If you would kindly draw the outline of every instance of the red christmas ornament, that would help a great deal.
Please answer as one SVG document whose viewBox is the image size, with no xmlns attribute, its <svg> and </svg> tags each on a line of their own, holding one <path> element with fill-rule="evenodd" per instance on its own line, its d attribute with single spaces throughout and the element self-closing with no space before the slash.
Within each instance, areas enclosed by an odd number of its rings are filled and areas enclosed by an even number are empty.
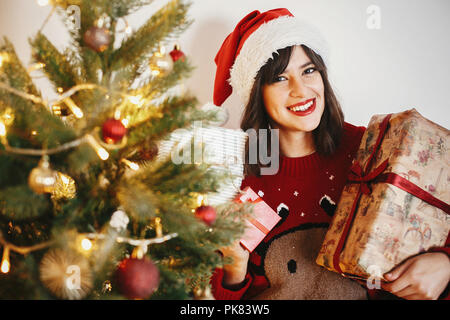
<svg viewBox="0 0 450 320">
<path fill-rule="evenodd" d="M 160 276 L 158 268 L 155 265 L 150 259 L 146 258 L 141 259 L 133 258 L 128 258 L 121 261 L 116 272 L 116 278 L 120 292 L 129 299 L 144 299 L 149 298 L 152 293 L 158 288 Z"/>
<path fill-rule="evenodd" d="M 185 60 L 185 54 L 181 51 L 179 46 L 177 45 L 175 45 L 173 50 L 169 53 L 172 58 L 173 61 L 175 62 L 180 59 L 183 61 Z"/>
<path fill-rule="evenodd" d="M 125 135 L 127 130 L 121 121 L 111 118 L 106 121 L 103 125 L 102 131 L 103 135 L 103 139 L 106 143 L 113 144 L 114 144 L 120 141 Z"/>
<path fill-rule="evenodd" d="M 201 205 L 195 209 L 195 216 L 200 219 L 208 225 L 210 225 L 214 223 L 216 219 L 216 211 L 213 206 L 205 205 Z"/>
</svg>

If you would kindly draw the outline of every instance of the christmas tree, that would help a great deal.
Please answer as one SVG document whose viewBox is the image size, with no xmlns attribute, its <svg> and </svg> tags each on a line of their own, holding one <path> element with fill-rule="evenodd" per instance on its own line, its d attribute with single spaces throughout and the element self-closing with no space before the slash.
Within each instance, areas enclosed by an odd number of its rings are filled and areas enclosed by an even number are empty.
<svg viewBox="0 0 450 320">
<path fill-rule="evenodd" d="M 0 271 L 0 299 L 184 299 L 208 297 L 209 279 L 214 269 L 223 263 L 217 249 L 235 242 L 243 231 L 242 218 L 249 207 L 228 201 L 214 205 L 207 204 L 207 195 L 216 193 L 230 175 L 225 171 L 215 170 L 211 164 L 197 161 L 174 163 L 170 156 L 161 154 L 161 145 L 176 129 L 189 128 L 197 121 L 212 123 L 220 118 L 219 112 L 199 107 L 197 100 L 186 92 L 171 93 L 193 70 L 187 58 L 174 41 L 192 23 L 187 17 L 189 4 L 179 0 L 169 1 L 136 30 L 129 28 L 126 17 L 151 2 L 147 0 L 54 0 L 49 3 L 66 24 L 70 37 L 69 45 L 61 53 L 44 34 L 42 28 L 30 40 L 33 64 L 26 68 L 19 60 L 11 42 L 5 38 L 0 42 L 0 246 L 3 252 Z M 52 101 L 46 100 L 33 81 L 36 73 L 43 73 L 50 81 L 58 98 Z M 206 147 L 196 145 L 191 141 L 193 150 Z"/>
</svg>

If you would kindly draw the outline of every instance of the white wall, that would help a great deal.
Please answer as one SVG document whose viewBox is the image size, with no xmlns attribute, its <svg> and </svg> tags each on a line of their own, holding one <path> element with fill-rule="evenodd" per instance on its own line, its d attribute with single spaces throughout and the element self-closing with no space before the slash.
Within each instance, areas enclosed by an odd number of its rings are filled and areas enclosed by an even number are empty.
<svg viewBox="0 0 450 320">
<path fill-rule="evenodd" d="M 314 24 L 324 33 L 332 49 L 329 70 L 331 80 L 345 112 L 347 121 L 359 125 L 366 125 L 373 114 L 398 112 L 414 107 L 424 116 L 446 128 L 450 128 L 450 105 L 448 98 L 450 87 L 450 44 L 448 40 L 450 29 L 450 0 L 317 0 L 313 1 L 293 0 L 229 0 L 225 1 L 209 0 L 194 0 L 189 15 L 196 21 L 182 36 L 179 42 L 183 51 L 190 57 L 196 69 L 186 84 L 202 103 L 211 102 L 215 70 L 214 57 L 222 42 L 242 17 L 254 9 L 263 11 L 279 7 L 286 7 L 294 14 Z M 6 35 L 14 44 L 23 63 L 29 63 L 30 52 L 27 39 L 36 33 L 50 11 L 50 7 L 39 7 L 34 0 L 0 0 L 0 35 Z M 53 15 L 43 32 L 61 49 L 65 42 L 65 33 L 57 15 Z M 238 128 L 242 108 L 236 95 L 232 95 L 223 106 L 229 110 L 230 118 L 225 127 Z M 155 0 L 153 4 L 144 8 L 127 20 L 136 28 L 167 0 Z M 370 15 L 366 11 L 370 5 L 377 5 L 381 11 L 381 29 L 369 29 L 366 24 Z M 45 80 L 38 80 L 38 84 L 42 86 L 44 94 L 51 96 Z"/>
</svg>

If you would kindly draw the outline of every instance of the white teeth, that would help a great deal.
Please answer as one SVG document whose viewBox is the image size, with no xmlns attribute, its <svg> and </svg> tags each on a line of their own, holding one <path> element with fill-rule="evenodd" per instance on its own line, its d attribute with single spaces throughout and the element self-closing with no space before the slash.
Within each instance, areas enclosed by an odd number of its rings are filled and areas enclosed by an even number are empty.
<svg viewBox="0 0 450 320">
<path fill-rule="evenodd" d="M 308 102 L 310 103 L 305 104 L 305 105 L 300 107 L 300 106 L 295 107 L 290 110 L 295 111 L 304 111 L 308 109 L 313 103 L 313 101 Z"/>
</svg>

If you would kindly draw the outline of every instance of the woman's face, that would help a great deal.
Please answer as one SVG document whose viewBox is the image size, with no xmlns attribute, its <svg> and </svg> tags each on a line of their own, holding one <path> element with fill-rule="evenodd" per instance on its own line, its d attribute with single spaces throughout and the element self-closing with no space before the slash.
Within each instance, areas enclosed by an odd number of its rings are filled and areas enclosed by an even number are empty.
<svg viewBox="0 0 450 320">
<path fill-rule="evenodd" d="M 321 75 L 304 51 L 301 46 L 294 46 L 289 62 L 284 72 L 277 76 L 275 82 L 270 84 L 265 84 L 262 89 L 263 95 L 263 100 L 268 114 L 274 127 L 281 130 L 311 132 L 319 125 L 324 109 L 324 87 Z"/>
</svg>

